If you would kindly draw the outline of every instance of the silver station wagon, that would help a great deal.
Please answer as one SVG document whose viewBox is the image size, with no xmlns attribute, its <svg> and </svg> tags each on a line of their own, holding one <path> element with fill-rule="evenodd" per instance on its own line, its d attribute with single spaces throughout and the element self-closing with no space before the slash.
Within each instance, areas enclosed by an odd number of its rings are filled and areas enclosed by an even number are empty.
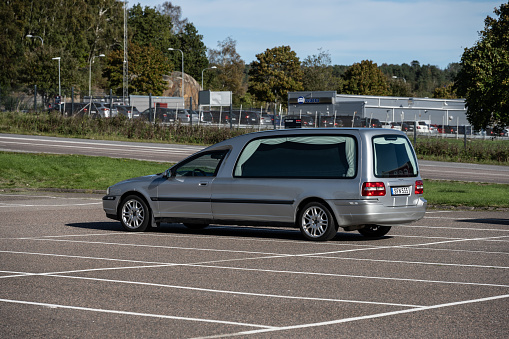
<svg viewBox="0 0 509 339">
<path fill-rule="evenodd" d="M 392 225 L 408 223 L 424 218 L 427 202 L 423 197 L 423 185 L 413 147 L 404 133 L 394 130 L 366 128 L 339 128 L 335 129 L 307 129 L 273 130 L 247 134 L 224 141 L 204 149 L 182 161 L 162 173 L 125 180 L 109 187 L 102 206 L 108 217 L 119 221 L 127 231 L 144 231 L 163 222 L 180 223 L 191 229 L 205 228 L 210 224 L 284 226 L 299 227 L 304 237 L 310 240 L 322 241 L 333 239 L 340 226 L 345 231 L 357 231 L 367 237 L 380 237 L 386 235 Z"/>
</svg>

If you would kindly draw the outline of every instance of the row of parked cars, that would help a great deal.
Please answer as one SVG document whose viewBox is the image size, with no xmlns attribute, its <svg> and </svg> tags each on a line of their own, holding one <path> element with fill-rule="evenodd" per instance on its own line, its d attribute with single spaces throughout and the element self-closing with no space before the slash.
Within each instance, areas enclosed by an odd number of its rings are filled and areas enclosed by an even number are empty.
<svg viewBox="0 0 509 339">
<path fill-rule="evenodd" d="M 150 113 L 149 109 L 142 112 L 141 116 L 151 121 L 156 121 L 164 123 L 182 122 L 184 123 L 195 122 L 217 124 L 226 124 L 261 125 L 268 125 L 274 123 L 274 115 L 270 114 L 250 111 L 245 111 L 235 110 L 231 113 L 227 111 L 212 110 L 199 112 L 193 111 L 187 109 L 181 110 L 170 108 L 156 108 Z"/>
</svg>

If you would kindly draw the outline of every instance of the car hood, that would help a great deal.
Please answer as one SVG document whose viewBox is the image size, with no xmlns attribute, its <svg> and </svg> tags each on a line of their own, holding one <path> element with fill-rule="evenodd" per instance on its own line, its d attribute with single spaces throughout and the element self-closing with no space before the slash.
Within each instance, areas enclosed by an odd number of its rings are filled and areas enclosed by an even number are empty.
<svg viewBox="0 0 509 339">
<path fill-rule="evenodd" d="M 127 183 L 142 182 L 150 182 L 154 180 L 155 178 L 160 176 L 162 174 L 153 174 L 151 175 L 143 176 L 127 179 L 119 182 L 113 185 L 114 186 L 123 184 Z"/>
</svg>

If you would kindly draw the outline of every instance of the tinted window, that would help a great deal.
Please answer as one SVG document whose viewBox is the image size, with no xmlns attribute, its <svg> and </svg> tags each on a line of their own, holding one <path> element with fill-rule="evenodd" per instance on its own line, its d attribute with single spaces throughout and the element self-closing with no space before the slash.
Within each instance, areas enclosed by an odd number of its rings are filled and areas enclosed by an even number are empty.
<svg viewBox="0 0 509 339">
<path fill-rule="evenodd" d="M 417 165 L 413 151 L 413 150 L 407 138 L 400 136 L 382 136 L 373 138 L 375 177 L 410 177 L 417 176 Z"/>
<path fill-rule="evenodd" d="M 208 153 L 201 154 L 194 158 L 189 160 L 184 163 L 178 165 L 174 170 L 175 176 L 215 176 L 224 157 L 228 151 L 226 150 L 219 150 L 221 151 L 206 152 Z"/>
<path fill-rule="evenodd" d="M 355 176 L 356 170 L 356 145 L 354 137 L 322 136 L 313 136 L 309 137 L 281 137 L 252 140 L 244 149 L 236 165 L 234 176 L 254 178 L 258 177 L 279 178 L 350 178 Z"/>
</svg>

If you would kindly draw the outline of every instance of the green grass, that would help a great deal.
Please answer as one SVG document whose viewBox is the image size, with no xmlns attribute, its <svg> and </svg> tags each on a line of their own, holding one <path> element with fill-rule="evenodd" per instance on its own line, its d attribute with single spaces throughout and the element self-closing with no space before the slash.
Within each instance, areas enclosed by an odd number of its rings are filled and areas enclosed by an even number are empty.
<svg viewBox="0 0 509 339">
<path fill-rule="evenodd" d="M 428 204 L 447 206 L 456 206 L 479 207 L 485 208 L 489 207 L 498 208 L 509 208 L 509 185 L 505 184 L 493 184 L 449 181 L 425 180 L 424 187 L 424 198 L 428 200 Z"/>
<path fill-rule="evenodd" d="M 72 155 L 58 155 L 14 153 L 0 152 L 0 189 L 11 189 L 28 188 L 43 189 L 47 188 L 97 190 L 105 190 L 108 186 L 125 179 L 152 174 L 159 173 L 170 167 L 171 163 L 159 163 L 143 161 Z M 509 208 L 509 185 L 497 184 L 485 184 L 445 181 L 425 180 L 424 195 L 430 205 Z"/>
<path fill-rule="evenodd" d="M 109 186 L 119 181 L 134 177 L 158 173 L 162 172 L 170 167 L 170 163 L 160 163 L 102 157 L 93 157 L 74 155 L 58 155 L 14 153 L 0 152 L 0 188 L 35 188 L 39 189 L 46 188 L 71 189 L 104 190 Z"/>
</svg>

